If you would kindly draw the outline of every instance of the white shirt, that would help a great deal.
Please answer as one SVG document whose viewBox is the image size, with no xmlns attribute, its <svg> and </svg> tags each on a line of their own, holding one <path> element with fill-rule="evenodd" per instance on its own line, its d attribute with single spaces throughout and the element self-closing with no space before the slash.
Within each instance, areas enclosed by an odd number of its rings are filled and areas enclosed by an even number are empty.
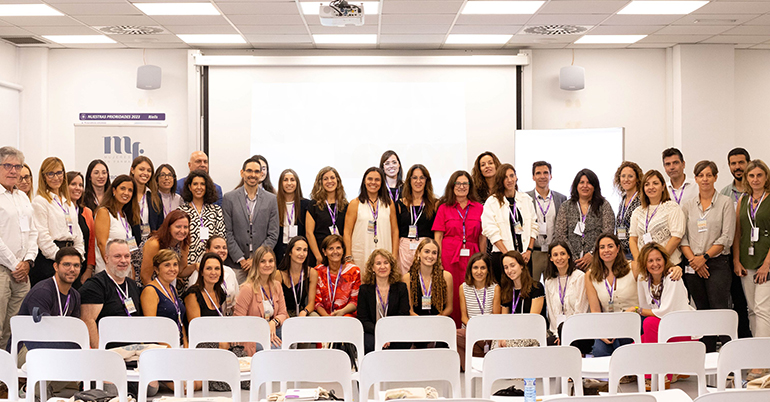
<svg viewBox="0 0 770 402">
<path fill-rule="evenodd" d="M 694 184 L 691 180 L 686 179 L 683 183 L 681 187 L 675 189 L 670 181 L 667 185 L 667 189 L 671 198 L 671 200 L 675 202 L 680 205 L 684 205 L 686 201 L 695 198 L 699 196 L 699 191 L 698 186 Z"/>
<path fill-rule="evenodd" d="M 542 235 L 537 235 L 535 243 L 535 248 L 539 250 L 541 246 L 541 241 L 545 240 L 546 243 L 550 244 L 550 242 L 553 238 L 555 228 L 556 212 L 556 204 L 553 198 L 553 193 L 549 190 L 548 195 L 544 198 L 535 190 L 535 212 L 537 219 L 536 219 L 539 229 L 541 227 L 543 222 L 546 221 L 546 233 L 547 237 L 544 238 Z M 547 211 L 544 218 L 542 211 Z"/>
<path fill-rule="evenodd" d="M 586 313 L 589 311 L 589 305 L 585 290 L 585 273 L 576 269 L 567 277 L 559 277 L 545 280 L 545 293 L 551 332 L 556 334 L 559 323 L 556 317 L 563 316 L 565 318 L 575 314 Z M 559 281 L 561 281 L 561 290 L 564 295 L 564 305 L 562 306 L 559 290 Z"/>
<path fill-rule="evenodd" d="M 68 206 L 66 198 L 63 200 L 49 192 L 49 196 L 53 199 L 50 202 L 40 195 L 36 195 L 32 201 L 32 205 L 34 212 L 34 219 L 35 225 L 38 231 L 38 247 L 43 256 L 49 259 L 53 260 L 59 249 L 54 243 L 54 241 L 73 241 L 75 249 L 83 256 L 85 253 L 82 232 L 78 223 L 78 217 L 75 204 L 71 202 Z M 67 223 L 66 214 L 70 217 L 71 226 Z"/>
<path fill-rule="evenodd" d="M 665 247 L 668 241 L 673 237 L 681 238 L 685 235 L 686 225 L 684 214 L 681 208 L 677 205 L 675 201 L 667 201 L 656 206 L 640 207 L 635 210 L 632 214 L 629 232 L 629 237 L 637 237 L 637 245 L 640 250 L 645 245 L 644 238 L 645 233 L 650 233 L 653 242 L 657 243 Z M 679 248 L 676 248 L 670 257 L 673 264 L 679 264 L 682 256 Z"/>
<path fill-rule="evenodd" d="M 493 245 L 492 252 L 500 252 L 495 243 L 501 240 L 508 250 L 514 250 L 513 234 L 511 228 L 511 215 L 512 211 L 508 199 L 504 196 L 502 206 L 494 195 L 488 198 L 484 204 L 481 220 L 482 228 L 482 232 Z M 522 227 L 521 239 L 522 250 L 516 250 L 522 253 L 527 251 L 530 241 L 538 236 L 538 227 L 536 219 L 533 201 L 529 195 L 520 191 L 516 191 L 515 198 L 516 207 L 522 218 Z"/>
<path fill-rule="evenodd" d="M 4 186 L 0 186 L 0 265 L 13 271 L 21 261 L 34 260 L 38 252 L 37 241 L 38 233 L 34 224 L 33 209 L 28 197 L 16 188 L 9 192 Z"/>
<path fill-rule="evenodd" d="M 695 310 L 689 305 L 689 297 L 683 280 L 673 281 L 669 274 L 662 280 L 663 289 L 661 295 L 659 306 L 652 302 L 652 297 L 648 280 L 645 280 L 640 276 L 637 281 L 639 301 L 639 307 L 645 309 L 650 309 L 656 317 L 661 318 L 670 312 Z"/>
</svg>

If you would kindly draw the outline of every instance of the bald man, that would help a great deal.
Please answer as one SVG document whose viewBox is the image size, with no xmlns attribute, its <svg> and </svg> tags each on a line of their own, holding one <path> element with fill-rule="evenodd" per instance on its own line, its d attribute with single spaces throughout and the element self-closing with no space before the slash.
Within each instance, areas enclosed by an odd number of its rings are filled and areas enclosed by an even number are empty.
<svg viewBox="0 0 770 402">
<path fill-rule="evenodd" d="M 209 173 L 209 163 L 208 156 L 202 151 L 194 151 L 191 155 L 188 164 L 189 172 L 199 169 Z M 223 193 L 221 188 L 218 184 L 214 183 L 218 199 L 214 204 L 221 206 Z M 187 177 L 187 176 L 181 178 L 177 181 L 176 192 L 181 195 L 184 188 L 184 183 Z"/>
</svg>

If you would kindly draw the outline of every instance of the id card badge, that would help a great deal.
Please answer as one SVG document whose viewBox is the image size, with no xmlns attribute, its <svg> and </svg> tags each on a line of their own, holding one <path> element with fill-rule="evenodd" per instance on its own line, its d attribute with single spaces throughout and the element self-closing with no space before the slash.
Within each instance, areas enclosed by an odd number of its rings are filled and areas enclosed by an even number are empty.
<svg viewBox="0 0 770 402">
<path fill-rule="evenodd" d="M 466 257 L 470 256 L 470 249 L 465 248 L 461 248 L 460 252 L 460 256 L 462 257 Z"/>
<path fill-rule="evenodd" d="M 126 240 L 128 244 L 130 252 L 131 251 L 135 251 L 139 249 L 135 238 L 133 237 L 129 237 L 131 238 L 127 238 Z"/>
<path fill-rule="evenodd" d="M 754 247 L 752 246 L 751 245 L 748 249 L 748 254 L 749 256 L 753 256 L 754 254 Z"/>
<path fill-rule="evenodd" d="M 412 239 L 416 239 L 417 237 L 417 226 L 415 225 L 410 225 L 408 231 L 408 238 Z"/>
<path fill-rule="evenodd" d="M 333 226 L 329 226 L 329 230 L 331 234 L 339 234 L 336 225 L 331 225 Z"/>
<path fill-rule="evenodd" d="M 151 231 L 150 226 L 149 224 L 141 224 L 140 229 L 141 227 L 141 234 L 143 238 L 145 238 L 149 237 Z"/>
<path fill-rule="evenodd" d="M 615 312 L 615 306 L 614 301 L 609 301 L 608 304 L 608 312 Z"/>
<path fill-rule="evenodd" d="M 540 251 L 543 252 L 547 253 L 549 245 L 546 242 L 544 238 L 542 241 L 541 239 Z"/>
<path fill-rule="evenodd" d="M 131 297 L 124 299 L 124 303 L 125 307 L 129 314 L 133 314 L 137 312 L 135 305 Z"/>
<path fill-rule="evenodd" d="M 30 216 L 22 215 L 24 216 L 20 216 L 19 220 L 20 228 L 22 232 L 29 232 L 30 230 Z"/>
<path fill-rule="evenodd" d="M 573 232 L 578 235 L 582 237 L 585 229 L 585 225 L 584 222 L 578 221 Z"/>
<path fill-rule="evenodd" d="M 372 235 L 375 231 L 376 221 L 370 220 L 368 222 L 367 229 L 368 233 L 372 233 Z"/>
<path fill-rule="evenodd" d="M 707 220 L 704 218 L 697 220 L 697 228 L 699 233 L 708 231 L 707 230 Z"/>
<path fill-rule="evenodd" d="M 543 221 L 545 222 L 538 223 L 538 233 L 541 235 L 546 236 L 547 234 L 547 222 Z"/>
<path fill-rule="evenodd" d="M 418 248 L 419 244 L 419 242 L 415 240 L 411 241 L 410 241 L 409 245 L 409 249 L 411 250 L 415 250 Z"/>
<path fill-rule="evenodd" d="M 73 221 L 71 216 L 68 212 L 66 215 L 65 213 L 65 220 L 68 226 L 70 226 L 70 229 L 73 225 Z"/>
<path fill-rule="evenodd" d="M 652 236 L 651 233 L 648 232 L 643 235 L 643 242 L 645 245 L 653 242 Z"/>
<path fill-rule="evenodd" d="M 556 318 L 557 318 L 557 326 L 562 324 L 564 323 L 566 319 L 566 315 L 562 314 L 558 314 Z"/>
<path fill-rule="evenodd" d="M 686 265 L 685 268 L 685 274 L 694 274 L 696 273 L 694 269 L 689 265 Z"/>
<path fill-rule="evenodd" d="M 755 242 L 759 241 L 759 227 L 752 227 L 751 230 L 750 240 L 751 242 Z"/>
<path fill-rule="evenodd" d="M 523 228 L 520 222 L 516 222 L 514 226 L 514 230 L 515 234 L 520 235 L 523 233 Z"/>
<path fill-rule="evenodd" d="M 617 235 L 618 239 L 623 240 L 627 239 L 628 234 L 627 233 L 627 229 L 624 227 L 618 227 L 617 230 Z"/>
<path fill-rule="evenodd" d="M 201 226 L 200 229 L 200 238 L 203 242 L 204 241 L 208 240 L 209 236 L 209 228 L 205 226 Z"/>
<path fill-rule="evenodd" d="M 424 310 L 430 310 L 431 308 L 431 297 L 429 296 L 422 296 L 421 303 L 421 309 Z"/>
</svg>

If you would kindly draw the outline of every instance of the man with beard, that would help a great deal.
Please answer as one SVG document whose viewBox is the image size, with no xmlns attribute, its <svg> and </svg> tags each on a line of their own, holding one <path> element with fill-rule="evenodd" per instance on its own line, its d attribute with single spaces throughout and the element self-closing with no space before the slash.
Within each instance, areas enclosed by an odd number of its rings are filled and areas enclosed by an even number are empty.
<svg viewBox="0 0 770 402">
<path fill-rule="evenodd" d="M 106 246 L 107 257 L 105 270 L 95 275 L 84 283 L 79 290 L 82 301 L 82 319 L 88 328 L 91 348 L 98 348 L 99 344 L 98 322 L 101 318 L 109 316 L 141 316 L 140 292 L 134 280 L 125 280 L 131 273 L 131 257 L 128 244 L 124 239 L 115 239 L 109 241 Z"/>
<path fill-rule="evenodd" d="M 734 178 L 733 182 L 723 188 L 719 193 L 731 197 L 737 209 L 738 201 L 743 194 L 745 189 L 742 181 L 745 170 L 750 160 L 750 156 L 747 150 L 743 148 L 735 148 L 728 152 L 728 162 L 730 171 Z M 733 278 L 731 288 L 732 307 L 739 316 L 738 334 L 740 338 L 752 337 L 748 316 L 748 308 L 740 277 L 733 272 Z M 732 256 L 729 261 L 733 261 Z"/>
</svg>

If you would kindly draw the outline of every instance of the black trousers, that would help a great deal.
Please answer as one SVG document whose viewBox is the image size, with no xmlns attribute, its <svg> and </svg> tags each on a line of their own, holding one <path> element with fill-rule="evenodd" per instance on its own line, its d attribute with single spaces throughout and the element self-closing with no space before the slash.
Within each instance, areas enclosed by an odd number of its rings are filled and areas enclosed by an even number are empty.
<svg viewBox="0 0 770 402">
<path fill-rule="evenodd" d="M 725 255 L 721 255 L 710 259 L 707 263 L 709 274 L 709 278 L 703 278 L 696 274 L 685 274 L 683 279 L 698 310 L 721 309 L 729 309 L 729 304 L 730 292 L 732 281 L 732 270 L 729 257 Z M 717 340 L 721 337 L 713 336 L 706 336 L 701 339 L 706 345 L 707 351 L 711 352 L 716 351 Z M 723 343 L 729 342 L 729 337 L 724 337 Z"/>
</svg>

